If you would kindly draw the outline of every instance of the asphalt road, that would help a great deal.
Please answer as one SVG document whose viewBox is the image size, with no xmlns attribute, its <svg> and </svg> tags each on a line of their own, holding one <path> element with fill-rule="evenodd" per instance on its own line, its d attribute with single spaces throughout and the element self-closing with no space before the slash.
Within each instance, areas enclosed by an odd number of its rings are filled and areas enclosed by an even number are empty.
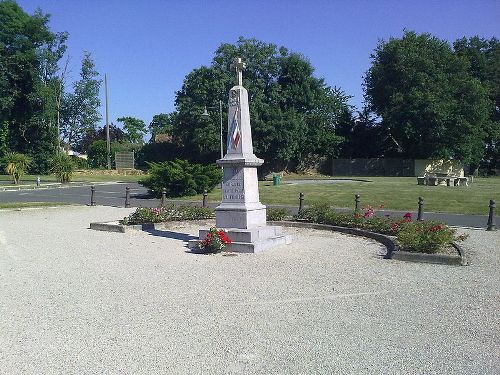
<svg viewBox="0 0 500 375">
<path fill-rule="evenodd" d="M 72 186 L 74 187 L 43 188 L 27 190 L 11 191 L 0 191 L 0 202 L 61 202 L 90 205 L 91 195 L 91 186 Z M 108 183 L 104 184 L 96 184 L 94 198 L 97 205 L 120 207 L 124 207 L 125 203 L 126 186 L 130 187 L 130 203 L 132 207 L 137 207 L 141 206 L 152 207 L 158 206 L 159 199 L 152 199 L 148 194 L 147 189 L 136 183 Z"/>
<path fill-rule="evenodd" d="M 91 190 L 90 186 L 71 186 L 73 187 L 55 188 L 56 187 L 14 191 L 0 191 L 0 202 L 60 202 L 89 205 Z M 130 187 L 130 203 L 131 207 L 155 207 L 159 206 L 159 199 L 151 198 L 148 194 L 147 189 L 136 183 L 104 183 L 95 185 L 95 199 L 96 205 L 119 207 L 125 207 L 125 196 L 126 186 Z M 446 223 L 453 226 L 476 228 L 485 228 L 488 220 L 487 216 L 483 215 L 466 215 L 442 213 L 424 212 L 424 219 L 429 220 L 434 220 Z M 378 215 L 389 215 L 397 217 L 402 217 L 405 212 L 401 211 L 382 210 L 377 212 Z M 291 212 L 296 213 L 298 207 L 287 207 Z M 178 203 L 187 201 L 173 200 L 168 200 L 169 202 Z M 415 219 L 417 213 L 413 212 Z M 215 206 L 216 202 L 210 205 Z"/>
</svg>

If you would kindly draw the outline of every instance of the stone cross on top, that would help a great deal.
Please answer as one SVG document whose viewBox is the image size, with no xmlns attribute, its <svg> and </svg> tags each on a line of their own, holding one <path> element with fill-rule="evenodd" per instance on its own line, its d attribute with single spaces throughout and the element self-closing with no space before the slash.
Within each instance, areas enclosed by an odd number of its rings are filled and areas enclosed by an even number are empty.
<svg viewBox="0 0 500 375">
<path fill-rule="evenodd" d="M 235 58 L 233 64 L 231 64 L 231 68 L 236 71 L 236 85 L 241 86 L 242 86 L 242 73 L 243 71 L 246 67 L 246 63 L 242 62 L 242 59 L 238 57 L 239 58 Z"/>
</svg>

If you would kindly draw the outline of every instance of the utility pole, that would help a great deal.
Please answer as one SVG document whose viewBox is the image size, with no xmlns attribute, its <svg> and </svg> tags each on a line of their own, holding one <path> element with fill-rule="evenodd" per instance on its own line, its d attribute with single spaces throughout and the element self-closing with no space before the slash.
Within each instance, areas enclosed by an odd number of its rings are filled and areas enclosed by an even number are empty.
<svg viewBox="0 0 500 375">
<path fill-rule="evenodd" d="M 110 145 L 110 135 L 109 126 L 108 105 L 108 99 L 107 80 L 107 76 L 105 73 L 105 105 L 106 127 L 106 131 L 107 151 L 107 169 L 110 170 L 111 168 L 111 157 L 110 152 L 111 154 Z"/>
</svg>

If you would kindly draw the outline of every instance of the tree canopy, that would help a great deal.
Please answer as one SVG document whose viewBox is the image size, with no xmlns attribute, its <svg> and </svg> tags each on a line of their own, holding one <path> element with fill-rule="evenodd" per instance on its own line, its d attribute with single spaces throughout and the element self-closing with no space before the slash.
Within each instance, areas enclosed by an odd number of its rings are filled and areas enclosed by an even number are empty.
<svg viewBox="0 0 500 375">
<path fill-rule="evenodd" d="M 401 147 L 401 156 L 411 158 L 448 158 L 461 160 L 468 163 L 477 164 L 482 158 L 490 126 L 491 103 L 488 96 L 488 90 L 477 78 L 470 74 L 469 64 L 455 53 L 447 42 L 425 33 L 419 35 L 413 32 L 406 31 L 401 39 L 392 38 L 387 42 L 381 41 L 372 56 L 372 65 L 366 74 L 365 89 L 367 102 L 370 107 L 382 120 L 381 126 L 387 137 L 391 137 Z"/>
<path fill-rule="evenodd" d="M 278 167 L 292 169 L 296 168 L 299 162 L 306 163 L 320 156 L 332 156 L 336 154 L 341 138 L 336 135 L 335 130 L 338 124 L 350 116 L 350 108 L 347 103 L 348 97 L 341 89 L 328 87 L 323 80 L 313 76 L 314 69 L 308 60 L 299 54 L 290 52 L 285 48 L 252 39 L 240 38 L 236 44 L 222 44 L 217 50 L 210 66 L 195 69 L 186 76 L 182 88 L 177 92 L 176 99 L 177 114 L 173 129 L 174 136 L 186 147 L 190 148 L 194 160 L 215 160 L 220 152 L 219 134 L 220 130 L 218 109 L 219 99 L 223 104 L 224 134 L 227 133 L 226 125 L 228 91 L 234 84 L 234 78 L 231 72 L 230 66 L 235 57 L 240 57 L 248 64 L 244 74 L 243 83 L 249 93 L 250 111 L 255 153 L 266 160 L 268 168 Z M 208 121 L 200 116 L 205 106 L 214 108 Z"/>
<path fill-rule="evenodd" d="M 33 16 L 27 15 L 13 0 L 0 1 L 0 156 L 10 152 L 18 152 L 30 155 L 33 159 L 33 172 L 48 171 L 48 158 L 57 151 L 58 138 L 57 127 L 58 100 L 62 89 L 60 73 L 58 62 L 66 50 L 65 42 L 67 38 L 67 33 L 53 33 L 48 29 L 49 17 L 38 10 Z"/>
</svg>

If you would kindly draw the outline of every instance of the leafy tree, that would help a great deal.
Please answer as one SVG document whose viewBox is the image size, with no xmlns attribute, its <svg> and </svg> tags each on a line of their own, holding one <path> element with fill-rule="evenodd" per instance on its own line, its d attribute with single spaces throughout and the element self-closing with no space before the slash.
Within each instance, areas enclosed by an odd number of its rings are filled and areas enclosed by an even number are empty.
<svg viewBox="0 0 500 375">
<path fill-rule="evenodd" d="M 12 176 L 14 184 L 18 184 L 22 176 L 25 174 L 32 163 L 32 158 L 27 155 L 15 152 L 7 152 L 1 160 L 1 163 L 4 167 L 6 173 Z"/>
<path fill-rule="evenodd" d="M 88 149 L 88 163 L 90 167 L 95 168 L 105 168 L 107 165 L 107 142 L 104 140 L 97 140 L 90 145 Z M 116 152 L 121 152 L 125 151 L 138 153 L 141 145 L 123 142 L 111 142 L 110 147 L 111 155 L 111 159 L 114 160 L 114 156 Z"/>
<path fill-rule="evenodd" d="M 143 144 L 143 138 L 146 132 L 146 127 L 144 121 L 133 117 L 121 117 L 116 120 L 123 123 L 123 127 L 125 131 L 125 136 L 128 142 L 133 143 L 138 143 Z"/>
<path fill-rule="evenodd" d="M 365 82 L 366 99 L 371 108 L 382 120 L 383 130 L 399 144 L 402 150 L 402 156 L 410 158 L 445 158 L 458 159 L 468 163 L 477 163 L 482 157 L 484 150 L 484 142 L 487 136 L 489 105 L 487 91 L 476 78 L 471 77 L 464 61 L 455 55 L 448 43 L 426 34 L 419 35 L 407 31 L 401 39 L 391 39 L 387 42 L 381 41 L 372 56 L 373 62 L 366 75 Z"/>
<path fill-rule="evenodd" d="M 57 116 L 58 110 L 57 101 L 62 89 L 62 80 L 58 63 L 66 49 L 65 42 L 67 38 L 67 33 L 53 33 L 48 29 L 49 16 L 38 11 L 32 16 L 28 15 L 13 1 L 8 0 L 0 2 L 0 153 L 4 154 L 9 151 L 14 151 L 27 154 L 33 157 L 33 172 L 42 172 L 47 170 L 47 159 L 57 151 Z"/>
<path fill-rule="evenodd" d="M 472 76 L 478 79 L 487 90 L 490 100 L 490 126 L 487 130 L 486 145 L 485 155 L 483 161 L 488 169 L 496 168 L 500 168 L 500 41 L 495 38 L 488 40 L 476 36 L 469 39 L 463 38 L 455 41 L 453 45 L 456 55 L 465 60 L 469 71 Z"/>
<path fill-rule="evenodd" d="M 83 150 L 87 151 L 92 143 L 97 140 L 102 140 L 107 141 L 106 129 L 105 125 L 101 127 L 96 129 L 89 129 L 85 135 L 82 141 L 82 146 Z M 112 123 L 109 125 L 110 143 L 117 142 L 126 142 L 126 137 L 125 132 L 120 128 Z"/>
<path fill-rule="evenodd" d="M 345 158 L 371 158 L 383 156 L 393 156 L 390 152 L 392 144 L 387 144 L 387 134 L 384 133 L 376 119 L 366 106 L 358 113 L 356 118 L 346 119 L 337 130 L 337 134 L 343 137 L 340 155 Z"/>
<path fill-rule="evenodd" d="M 176 111 L 168 114 L 162 114 L 154 115 L 152 120 L 149 125 L 148 129 L 151 135 L 151 143 L 155 140 L 156 135 L 161 134 L 171 134 L 175 123 L 177 114 Z"/>
<path fill-rule="evenodd" d="M 223 116 L 227 119 L 227 102 L 229 88 L 234 85 L 234 75 L 230 67 L 235 57 L 241 57 L 247 64 L 243 82 L 249 93 L 250 111 L 255 153 L 266 160 L 265 167 L 295 169 L 300 162 L 320 156 L 331 156 L 337 153 L 340 139 L 335 133 L 336 128 L 342 120 L 351 110 L 347 103 L 348 98 L 340 89 L 328 87 L 324 81 L 313 76 L 314 69 L 304 57 L 296 53 L 291 53 L 285 48 L 251 39 L 240 38 L 236 44 L 222 44 L 215 53 L 211 66 L 197 68 L 187 75 L 181 89 L 176 96 L 177 116 L 173 128 L 174 141 L 185 146 L 190 152 L 190 159 L 200 161 L 215 160 L 220 153 L 219 138 L 219 111 L 212 112 L 209 121 L 200 117 L 204 106 L 218 106 L 219 100 L 223 101 Z"/>
<path fill-rule="evenodd" d="M 101 118 L 99 111 L 100 103 L 99 94 L 100 86 L 102 81 L 98 79 L 98 73 L 96 69 L 90 53 L 86 52 L 82 60 L 80 75 L 80 80 L 75 82 L 73 86 L 73 93 L 66 93 L 63 98 L 62 111 L 62 119 L 61 130 L 64 140 L 76 151 L 84 151 L 83 146 L 83 141 L 86 134 L 95 130 L 97 124 Z"/>
</svg>

